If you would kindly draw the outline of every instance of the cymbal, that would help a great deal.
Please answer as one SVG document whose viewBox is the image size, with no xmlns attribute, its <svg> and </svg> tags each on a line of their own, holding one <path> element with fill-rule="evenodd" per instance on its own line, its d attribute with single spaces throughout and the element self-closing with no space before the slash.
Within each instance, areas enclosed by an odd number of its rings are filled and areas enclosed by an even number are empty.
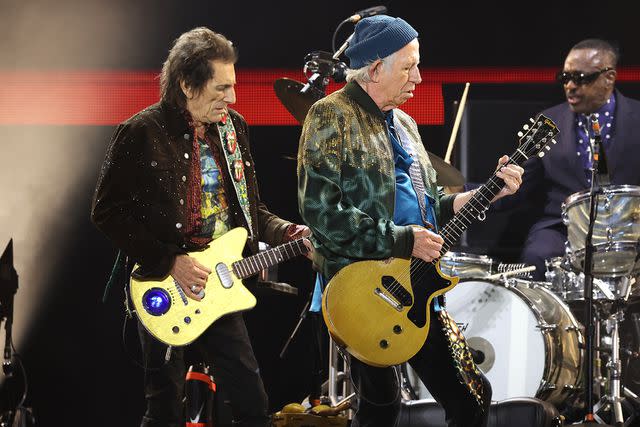
<svg viewBox="0 0 640 427">
<path fill-rule="evenodd" d="M 461 186 L 464 184 L 465 180 L 464 176 L 454 167 L 443 160 L 443 159 L 428 151 L 429 158 L 437 174 L 437 184 L 441 186 Z"/>
<path fill-rule="evenodd" d="M 325 96 L 320 90 L 312 86 L 305 93 L 301 92 L 304 84 L 295 80 L 287 78 L 279 78 L 274 83 L 274 89 L 277 96 L 281 102 L 300 124 L 303 123 L 307 113 L 312 104 Z"/>
</svg>

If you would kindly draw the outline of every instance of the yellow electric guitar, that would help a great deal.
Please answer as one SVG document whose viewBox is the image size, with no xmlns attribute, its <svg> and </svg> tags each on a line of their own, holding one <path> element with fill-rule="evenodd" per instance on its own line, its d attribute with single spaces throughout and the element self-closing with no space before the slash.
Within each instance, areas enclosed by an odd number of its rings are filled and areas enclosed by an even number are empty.
<svg viewBox="0 0 640 427">
<path fill-rule="evenodd" d="M 238 226 L 213 241 L 206 250 L 188 253 L 195 259 L 212 270 L 203 293 L 203 298 L 199 301 L 187 297 L 182 289 L 170 274 L 162 281 L 140 280 L 131 277 L 129 288 L 131 297 L 137 316 L 146 329 L 160 341 L 173 346 L 182 346 L 190 343 L 203 333 L 214 321 L 226 314 L 250 309 L 256 305 L 256 297 L 243 285 L 241 280 L 257 274 L 262 270 L 299 255 L 307 253 L 308 249 L 304 244 L 303 239 L 292 241 L 243 259 L 241 254 L 247 240 L 247 230 Z"/>
<path fill-rule="evenodd" d="M 430 325 L 430 306 L 432 299 L 453 288 L 458 282 L 457 278 L 444 275 L 439 268 L 439 258 L 429 263 L 417 258 L 406 259 L 393 258 L 384 260 L 359 261 L 344 267 L 332 278 L 323 292 L 322 309 L 325 322 L 333 339 L 355 357 L 371 366 L 384 367 L 402 363 L 413 357 L 425 343 Z M 439 232 L 444 242 L 440 256 L 445 254 L 452 245 L 475 219 L 483 220 L 491 201 L 503 185 L 503 181 L 494 174 Z M 510 156 L 509 164 L 520 164 L 530 157 L 544 155 L 543 149 L 550 150 L 550 143 L 557 143 L 553 138 L 559 131 L 553 121 L 539 114 L 532 123 L 523 127 L 526 132 L 520 132 L 519 148 Z"/>
</svg>

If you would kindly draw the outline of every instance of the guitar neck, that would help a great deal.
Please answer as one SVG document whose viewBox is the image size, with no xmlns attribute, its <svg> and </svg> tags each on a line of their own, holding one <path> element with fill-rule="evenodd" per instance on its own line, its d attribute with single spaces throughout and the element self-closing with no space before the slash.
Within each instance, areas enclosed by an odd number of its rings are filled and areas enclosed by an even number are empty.
<svg viewBox="0 0 640 427">
<path fill-rule="evenodd" d="M 298 239 L 261 252 L 257 254 L 232 263 L 232 269 L 236 276 L 242 279 L 258 274 L 262 270 L 273 266 L 299 255 L 307 254 L 308 250 L 304 243 L 304 238 Z"/>
<path fill-rule="evenodd" d="M 441 229 L 440 234 L 444 241 L 440 254 L 442 257 L 456 243 L 466 229 L 474 222 L 478 220 L 484 220 L 485 214 L 489 207 L 493 199 L 504 185 L 503 180 L 494 173 L 488 181 L 478 189 L 469 201 L 465 203 L 447 224 Z M 517 150 L 509 157 L 509 161 L 505 165 L 515 164 L 519 165 L 529 158 L 522 151 Z"/>
</svg>

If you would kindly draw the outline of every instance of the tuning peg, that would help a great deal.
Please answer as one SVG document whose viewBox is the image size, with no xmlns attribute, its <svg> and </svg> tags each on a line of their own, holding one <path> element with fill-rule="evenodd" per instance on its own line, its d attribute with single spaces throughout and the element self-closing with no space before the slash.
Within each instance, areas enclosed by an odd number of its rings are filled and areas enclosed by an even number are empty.
<svg viewBox="0 0 640 427">
<path fill-rule="evenodd" d="M 523 129 L 526 130 L 530 129 L 529 128 L 529 126 L 530 125 L 527 124 L 523 125 Z"/>
<path fill-rule="evenodd" d="M 517 134 L 518 137 L 523 137 L 523 135 L 524 135 L 522 131 L 519 131 Z"/>
<path fill-rule="evenodd" d="M 539 157 L 542 158 L 544 157 L 545 153 L 544 151 L 540 151 L 538 154 Z"/>
<path fill-rule="evenodd" d="M 558 142 L 554 139 L 552 139 L 552 143 L 555 144 Z"/>
<path fill-rule="evenodd" d="M 550 151 L 551 147 L 547 145 L 544 147 L 547 151 Z"/>
<path fill-rule="evenodd" d="M 529 118 L 529 120 L 531 123 L 535 123 L 535 120 L 533 118 Z"/>
</svg>

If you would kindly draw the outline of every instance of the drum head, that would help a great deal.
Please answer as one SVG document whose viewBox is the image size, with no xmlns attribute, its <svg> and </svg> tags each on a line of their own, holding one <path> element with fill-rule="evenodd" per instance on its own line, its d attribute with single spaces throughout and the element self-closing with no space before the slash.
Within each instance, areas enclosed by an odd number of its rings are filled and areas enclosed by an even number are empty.
<svg viewBox="0 0 640 427">
<path fill-rule="evenodd" d="M 503 286 L 489 281 L 464 281 L 445 294 L 447 310 L 459 325 L 471 348 L 477 352 L 474 360 L 490 381 L 493 392 L 492 400 L 501 400 L 513 397 L 535 397 L 543 378 L 545 366 L 545 341 L 539 327 L 539 322 L 531 307 L 518 293 Z"/>
</svg>

